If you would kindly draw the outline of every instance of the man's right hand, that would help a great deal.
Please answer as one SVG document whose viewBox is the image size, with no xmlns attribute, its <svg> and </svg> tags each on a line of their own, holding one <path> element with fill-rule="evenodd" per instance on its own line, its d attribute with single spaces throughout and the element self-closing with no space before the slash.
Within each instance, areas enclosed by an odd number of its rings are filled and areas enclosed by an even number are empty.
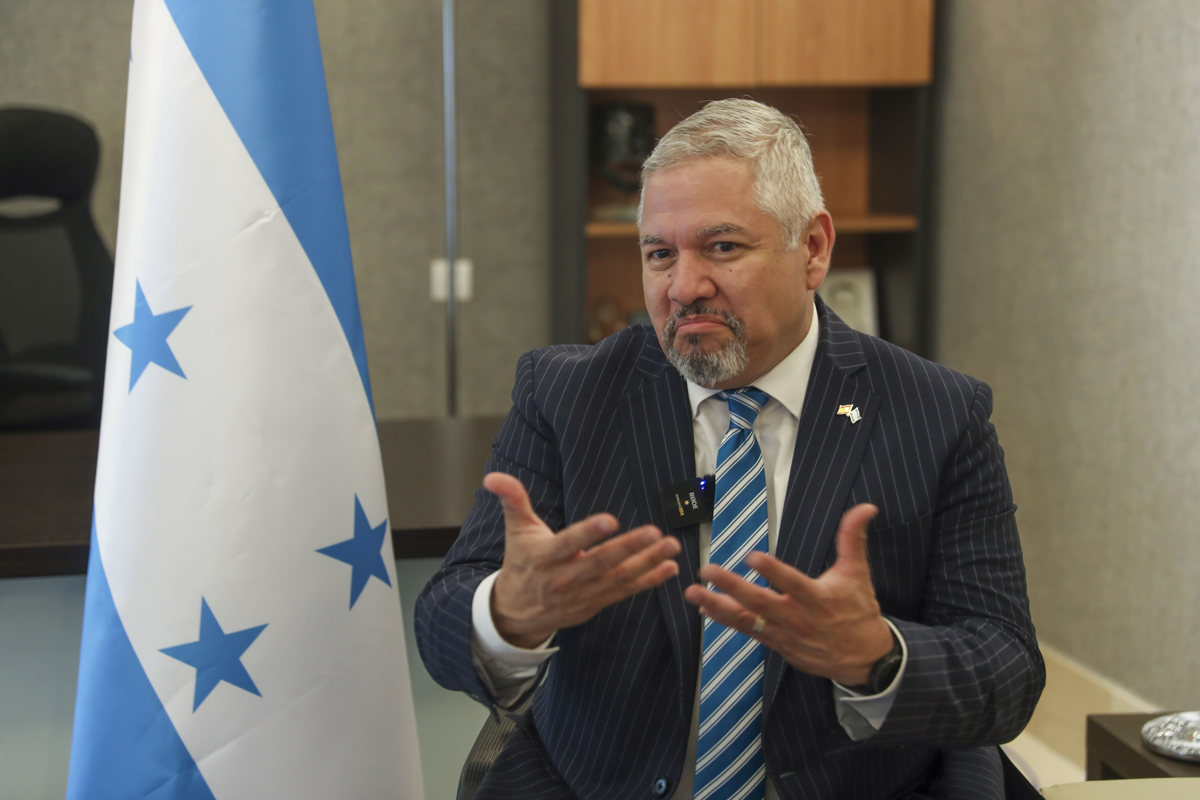
<svg viewBox="0 0 1200 800">
<path fill-rule="evenodd" d="M 503 638 L 515 647 L 534 648 L 548 639 L 558 630 L 586 622 L 605 607 L 665 581 L 678 574 L 678 566 L 674 559 L 682 547 L 675 537 L 665 537 L 657 527 L 646 525 L 612 537 L 619 527 L 616 519 L 608 514 L 593 515 L 554 533 L 534 512 L 526 490 L 517 478 L 503 473 L 489 473 L 482 484 L 501 500 L 506 526 L 505 556 L 490 597 L 493 622 Z"/>
</svg>

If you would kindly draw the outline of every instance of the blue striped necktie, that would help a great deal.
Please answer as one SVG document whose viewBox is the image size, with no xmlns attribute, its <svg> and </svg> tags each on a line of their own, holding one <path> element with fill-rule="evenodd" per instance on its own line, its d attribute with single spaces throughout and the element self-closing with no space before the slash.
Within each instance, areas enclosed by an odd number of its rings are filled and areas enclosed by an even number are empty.
<svg viewBox="0 0 1200 800">
<path fill-rule="evenodd" d="M 763 646 L 750 636 L 704 618 L 695 800 L 763 800 L 765 788 L 765 768 L 762 748 Z M 766 580 L 741 563 L 751 550 L 768 550 L 768 523 L 765 473 L 761 451 L 751 426 L 768 399 L 765 393 L 753 387 L 719 393 L 729 402 L 731 422 L 718 450 L 714 514 L 709 562 L 724 567 L 764 587 Z"/>
</svg>

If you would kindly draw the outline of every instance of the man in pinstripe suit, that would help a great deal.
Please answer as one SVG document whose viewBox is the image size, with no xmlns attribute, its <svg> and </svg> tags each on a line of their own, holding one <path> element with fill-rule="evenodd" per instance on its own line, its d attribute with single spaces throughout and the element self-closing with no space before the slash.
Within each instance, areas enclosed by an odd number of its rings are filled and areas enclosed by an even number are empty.
<svg viewBox="0 0 1200 800">
<path fill-rule="evenodd" d="M 494 446 L 484 485 L 456 543 L 416 604 L 416 633 L 424 662 L 435 679 L 500 711 L 531 701 L 475 795 L 480 798 L 692 798 L 701 615 L 753 636 L 766 649 L 761 740 L 768 798 L 1004 797 L 1000 743 L 1015 737 L 1032 713 L 1045 679 L 1029 611 L 1011 493 L 990 414 L 992 397 L 986 385 L 850 329 L 814 295 L 828 268 L 834 237 L 803 135 L 792 120 L 751 100 L 713 102 L 672 129 L 646 162 L 639 224 L 646 305 L 654 326 L 634 326 L 591 347 L 554 346 L 527 354 L 519 361 L 511 411 Z M 769 396 L 753 427 L 766 465 L 770 553 L 751 553 L 745 561 L 771 583 L 758 588 L 707 560 L 711 523 L 697 518 L 671 530 L 663 491 L 712 472 L 729 413 L 717 391 L 753 385 Z"/>
</svg>

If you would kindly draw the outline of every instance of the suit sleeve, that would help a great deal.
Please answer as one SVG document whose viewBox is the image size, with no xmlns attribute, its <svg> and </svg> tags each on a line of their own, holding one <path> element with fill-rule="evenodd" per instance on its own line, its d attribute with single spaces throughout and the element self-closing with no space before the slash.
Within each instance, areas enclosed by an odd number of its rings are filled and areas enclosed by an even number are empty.
<svg viewBox="0 0 1200 800">
<path fill-rule="evenodd" d="M 498 499 L 481 487 L 475 494 L 475 503 L 438 572 L 432 577 L 418 597 L 414 611 L 416 640 L 423 661 L 432 678 L 447 689 L 462 691 L 489 707 L 496 702 L 477 673 L 471 656 L 471 604 L 476 589 L 484 578 L 500 569 L 504 552 L 504 520 Z M 563 516 L 557 452 L 548 422 L 543 418 L 534 401 L 535 361 L 532 353 L 519 359 L 513 395 L 513 405 L 496 440 L 485 470 L 509 473 L 520 479 L 528 491 L 535 511 L 554 531 L 562 527 Z"/>
<path fill-rule="evenodd" d="M 995 429 L 990 421 L 991 395 L 986 385 L 977 384 L 966 426 L 942 471 L 937 506 L 929 522 L 931 533 L 924 594 L 916 620 L 893 619 L 909 650 L 903 682 L 875 741 L 919 739 L 940 745 L 999 744 L 1013 739 L 1029 720 L 1045 682 L 1045 671 L 1030 615 L 1024 568 L 1009 483 Z"/>
</svg>

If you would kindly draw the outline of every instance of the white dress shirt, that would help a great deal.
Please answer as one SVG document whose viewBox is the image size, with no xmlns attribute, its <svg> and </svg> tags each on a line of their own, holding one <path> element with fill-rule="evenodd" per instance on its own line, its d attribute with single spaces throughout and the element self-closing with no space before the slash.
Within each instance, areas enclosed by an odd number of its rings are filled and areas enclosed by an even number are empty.
<svg viewBox="0 0 1200 800">
<path fill-rule="evenodd" d="M 814 309 L 810 330 L 796 349 L 753 385 L 770 396 L 754 424 L 768 476 L 767 495 L 770 553 L 775 553 L 779 522 L 796 443 L 799 420 L 819 338 L 817 316 Z M 496 572 L 483 580 L 474 594 L 472 610 L 472 646 L 474 661 L 480 677 L 500 705 L 511 705 L 529 689 L 542 664 L 556 652 L 549 639 L 535 649 L 517 648 L 504 641 L 496 629 L 490 613 L 490 595 Z M 687 382 L 692 414 L 697 475 L 714 474 L 720 442 L 729 426 L 728 402 L 714 396 L 718 391 Z M 837 684 L 832 685 L 840 724 L 852 739 L 864 739 L 879 728 L 893 704 L 895 689 L 904 673 L 904 663 L 890 687 L 879 695 L 861 696 Z M 694 776 L 699 680 L 684 774 L 672 797 L 682 800 L 691 797 Z M 708 562 L 712 523 L 699 525 L 701 565 Z M 891 626 L 905 651 L 905 664 L 908 653 L 899 632 Z M 768 779 L 767 800 L 776 796 Z"/>
</svg>

